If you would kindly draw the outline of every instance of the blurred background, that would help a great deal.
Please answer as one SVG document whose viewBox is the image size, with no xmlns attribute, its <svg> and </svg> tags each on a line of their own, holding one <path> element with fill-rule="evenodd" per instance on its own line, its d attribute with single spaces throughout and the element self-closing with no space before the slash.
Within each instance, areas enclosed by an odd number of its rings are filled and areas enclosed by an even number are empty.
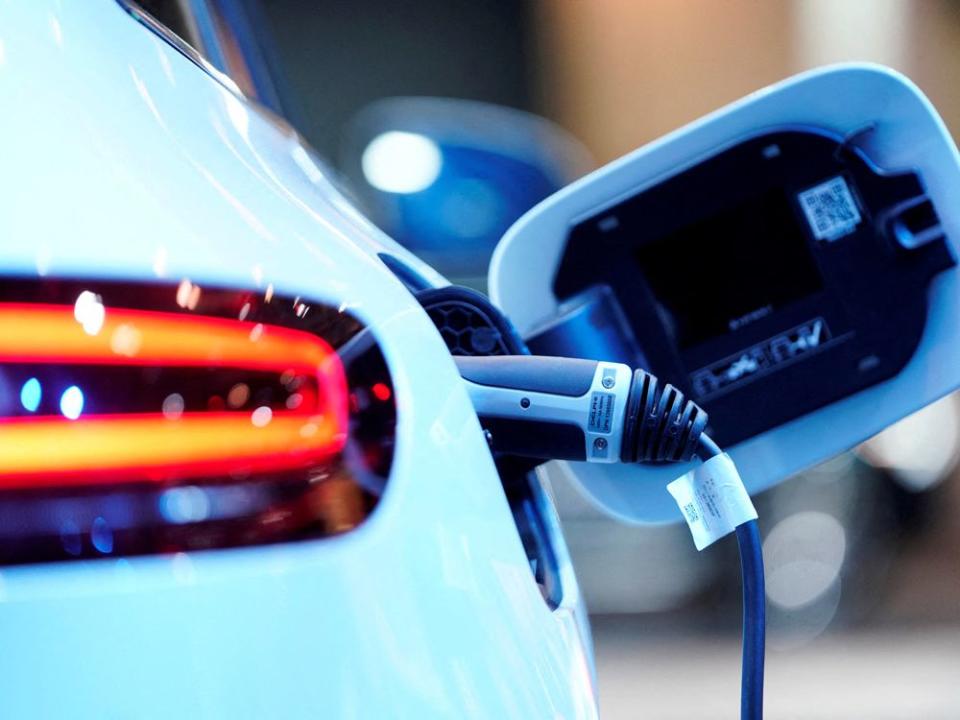
<svg viewBox="0 0 960 720">
<path fill-rule="evenodd" d="M 251 41 L 275 70 L 268 84 L 227 47 L 216 61 L 239 85 L 292 122 L 340 177 L 345 188 L 378 224 L 453 279 L 482 289 L 490 253 L 501 234 L 526 209 L 581 174 L 761 87 L 808 68 L 842 60 L 870 60 L 904 71 L 927 93 L 955 135 L 960 127 L 960 3 L 947 0 L 535 0 L 262 0 L 259 4 L 242 0 Z M 769 635 L 767 709 L 770 717 L 960 718 L 960 525 L 960 399 L 950 396 L 860 447 L 759 496 L 768 579 Z M 628 527 L 609 520 L 582 499 L 562 470 L 549 471 L 571 552 L 593 618 L 603 718 L 726 718 L 738 698 L 740 597 L 736 548 L 728 541 L 697 554 L 685 527 Z M 159 15 L 178 3 L 152 2 Z M 193 33 L 216 33 L 216 22 Z"/>
</svg>

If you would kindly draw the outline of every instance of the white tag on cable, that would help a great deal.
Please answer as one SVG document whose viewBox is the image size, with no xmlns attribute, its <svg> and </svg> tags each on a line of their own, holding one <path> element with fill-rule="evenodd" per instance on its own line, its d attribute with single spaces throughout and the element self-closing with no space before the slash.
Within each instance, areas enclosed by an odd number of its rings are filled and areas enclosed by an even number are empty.
<svg viewBox="0 0 960 720">
<path fill-rule="evenodd" d="M 739 525 L 757 518 L 756 511 L 733 462 L 726 453 L 713 457 L 668 485 L 667 489 L 675 499 L 690 529 L 697 551 L 701 550 L 730 533 Z"/>
</svg>

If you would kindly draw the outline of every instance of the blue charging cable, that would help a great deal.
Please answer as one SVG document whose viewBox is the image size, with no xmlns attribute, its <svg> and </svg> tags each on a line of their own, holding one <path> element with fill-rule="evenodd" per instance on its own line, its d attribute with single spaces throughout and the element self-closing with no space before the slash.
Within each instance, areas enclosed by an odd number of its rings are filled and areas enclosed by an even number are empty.
<svg viewBox="0 0 960 720">
<path fill-rule="evenodd" d="M 761 537 L 757 521 L 751 520 L 736 527 L 736 533 L 741 565 L 743 601 L 741 702 L 741 720 L 761 720 L 763 713 L 763 697 L 765 650 L 765 584 Z M 721 448 L 707 435 L 700 435 L 698 454 L 703 460 L 722 454 Z"/>
</svg>

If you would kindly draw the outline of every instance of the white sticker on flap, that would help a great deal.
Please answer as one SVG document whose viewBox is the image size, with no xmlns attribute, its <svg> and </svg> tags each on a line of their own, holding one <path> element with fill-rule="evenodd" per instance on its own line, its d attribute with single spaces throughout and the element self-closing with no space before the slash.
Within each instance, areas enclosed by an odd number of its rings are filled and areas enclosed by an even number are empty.
<svg viewBox="0 0 960 720">
<path fill-rule="evenodd" d="M 691 531 L 697 550 L 701 550 L 730 533 L 738 526 L 757 517 L 756 511 L 733 462 L 726 453 L 711 458 L 693 470 L 669 484 L 667 488 L 677 503 Z"/>
</svg>

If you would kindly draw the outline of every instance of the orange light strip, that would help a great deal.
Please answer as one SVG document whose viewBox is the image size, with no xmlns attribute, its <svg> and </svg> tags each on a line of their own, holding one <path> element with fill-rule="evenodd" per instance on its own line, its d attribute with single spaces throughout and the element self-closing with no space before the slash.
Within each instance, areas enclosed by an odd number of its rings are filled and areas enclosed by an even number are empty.
<svg viewBox="0 0 960 720">
<path fill-rule="evenodd" d="M 197 475 L 289 469 L 308 466 L 343 449 L 348 419 L 346 378 L 339 356 L 323 339 L 307 332 L 275 326 L 202 316 L 107 307 L 102 325 L 90 335 L 75 318 L 71 306 L 0 304 L 0 362 L 198 367 L 224 367 L 298 373 L 318 379 L 317 406 L 268 413 L 267 417 L 246 412 L 189 412 L 170 419 L 159 413 L 89 415 L 73 420 L 57 417 L 0 418 L 0 488 L 54 486 L 144 479 L 158 482 Z"/>
<path fill-rule="evenodd" d="M 330 415 L 305 416 L 299 413 L 277 413 L 263 426 L 254 426 L 249 413 L 222 412 L 185 414 L 176 420 L 150 414 L 94 416 L 75 421 L 58 418 L 31 418 L 0 422 L 0 488 L 56 486 L 127 481 L 133 478 L 156 481 L 185 476 L 292 469 L 310 466 L 342 449 L 346 436 Z"/>
<path fill-rule="evenodd" d="M 324 340 L 308 332 L 244 321 L 212 317 L 107 307 L 102 324 L 95 334 L 89 334 L 75 318 L 72 306 L 0 303 L 0 360 L 8 362 L 60 362 L 127 365 L 234 366 L 248 369 L 311 371 L 336 358 L 336 354 Z"/>
</svg>

